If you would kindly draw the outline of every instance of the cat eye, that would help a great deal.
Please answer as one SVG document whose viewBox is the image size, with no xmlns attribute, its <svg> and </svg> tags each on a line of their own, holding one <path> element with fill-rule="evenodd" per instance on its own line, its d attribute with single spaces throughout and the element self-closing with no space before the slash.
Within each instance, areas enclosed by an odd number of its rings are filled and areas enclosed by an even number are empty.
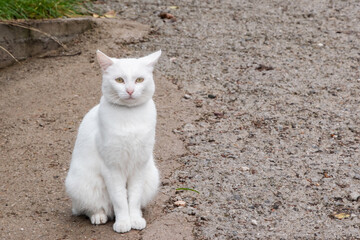
<svg viewBox="0 0 360 240">
<path fill-rule="evenodd" d="M 115 81 L 119 83 L 124 83 L 124 79 L 120 77 L 118 78 L 116 78 Z"/>
<path fill-rule="evenodd" d="M 142 83 L 144 80 L 144 78 L 137 78 L 135 82 L 138 83 Z"/>
</svg>

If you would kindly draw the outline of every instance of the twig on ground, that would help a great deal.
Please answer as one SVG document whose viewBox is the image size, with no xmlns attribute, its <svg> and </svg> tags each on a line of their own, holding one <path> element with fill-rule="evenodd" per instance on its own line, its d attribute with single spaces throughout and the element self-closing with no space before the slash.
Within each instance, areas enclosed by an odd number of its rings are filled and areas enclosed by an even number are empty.
<svg viewBox="0 0 360 240">
<path fill-rule="evenodd" d="M 16 57 L 12 54 L 6 49 L 0 45 L 0 48 L 3 50 L 13 58 L 17 63 L 22 64 L 15 58 Z"/>
<path fill-rule="evenodd" d="M 64 52 L 60 53 L 54 52 L 56 51 L 50 51 L 52 52 L 48 52 L 37 57 L 40 58 L 45 58 L 62 57 L 67 57 L 79 55 L 83 52 L 79 51 L 77 51 L 68 53 Z"/>
</svg>

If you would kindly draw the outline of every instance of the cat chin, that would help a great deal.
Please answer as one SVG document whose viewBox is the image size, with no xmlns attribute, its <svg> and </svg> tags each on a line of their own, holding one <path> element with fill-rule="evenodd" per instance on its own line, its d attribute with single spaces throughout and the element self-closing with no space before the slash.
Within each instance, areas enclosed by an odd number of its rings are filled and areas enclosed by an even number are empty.
<svg viewBox="0 0 360 240">
<path fill-rule="evenodd" d="M 141 105 L 147 101 L 142 101 L 139 99 L 132 98 L 128 98 L 126 99 L 122 99 L 116 102 L 112 102 L 115 104 L 120 106 L 133 107 L 140 105 Z"/>
<path fill-rule="evenodd" d="M 114 95 L 110 97 L 106 97 L 105 95 L 105 100 L 110 103 L 116 106 L 134 107 L 142 104 L 146 102 L 143 98 L 125 98 L 117 96 L 115 97 Z"/>
<path fill-rule="evenodd" d="M 119 104 L 122 106 L 133 107 L 143 104 L 135 101 L 133 101 L 129 102 L 131 101 L 126 101 L 128 102 L 124 102 L 123 104 Z"/>
</svg>

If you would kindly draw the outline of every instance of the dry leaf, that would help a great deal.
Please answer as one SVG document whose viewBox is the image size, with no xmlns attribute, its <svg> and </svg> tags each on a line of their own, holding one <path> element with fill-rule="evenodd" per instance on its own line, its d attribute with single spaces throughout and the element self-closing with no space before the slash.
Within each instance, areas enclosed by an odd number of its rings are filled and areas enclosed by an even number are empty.
<svg viewBox="0 0 360 240">
<path fill-rule="evenodd" d="M 100 16 L 99 15 L 94 13 L 93 16 L 95 18 L 99 18 Z"/>
<path fill-rule="evenodd" d="M 174 206 L 175 205 L 179 207 L 185 207 L 186 206 L 186 202 L 184 201 L 180 201 L 182 200 L 174 202 Z"/>
<path fill-rule="evenodd" d="M 323 174 L 325 178 L 331 178 L 331 176 L 329 176 L 327 172 L 324 172 Z"/>
<path fill-rule="evenodd" d="M 336 218 L 340 220 L 347 218 L 351 217 L 350 216 L 350 214 L 344 213 L 340 213 L 332 215 Z"/>
<path fill-rule="evenodd" d="M 170 19 L 174 21 L 176 21 L 176 17 L 173 15 L 169 13 L 165 12 L 161 12 L 158 16 L 163 19 Z"/>
<path fill-rule="evenodd" d="M 115 18 L 116 16 L 116 12 L 113 10 L 110 11 L 104 14 L 105 17 L 108 18 Z"/>
<path fill-rule="evenodd" d="M 178 9 L 180 7 L 176 6 L 171 6 L 168 8 L 173 9 Z"/>
</svg>

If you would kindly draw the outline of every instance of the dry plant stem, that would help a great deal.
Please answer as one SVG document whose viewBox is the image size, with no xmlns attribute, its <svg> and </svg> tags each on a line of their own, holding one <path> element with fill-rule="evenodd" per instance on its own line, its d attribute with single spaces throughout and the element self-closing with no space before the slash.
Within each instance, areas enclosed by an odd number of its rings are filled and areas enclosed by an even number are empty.
<svg viewBox="0 0 360 240">
<path fill-rule="evenodd" d="M 69 53 L 55 54 L 53 56 L 50 52 L 50 55 L 48 52 L 42 55 L 38 56 L 38 58 L 45 58 L 60 57 L 67 57 L 79 55 L 83 52 L 80 51 L 75 51 L 77 52 Z"/>
<path fill-rule="evenodd" d="M 0 22 L 0 24 L 3 24 L 10 25 L 23 28 L 28 29 L 32 31 L 35 31 L 45 35 L 46 36 L 50 38 L 56 42 L 62 47 L 66 50 L 67 50 L 66 44 L 65 46 L 60 40 L 59 40 L 55 37 L 45 32 L 35 28 L 12 22 Z"/>
<path fill-rule="evenodd" d="M 21 64 L 15 57 L 14 55 L 13 55 L 6 49 L 0 45 L 0 48 L 3 50 L 13 58 L 17 63 Z"/>
</svg>

